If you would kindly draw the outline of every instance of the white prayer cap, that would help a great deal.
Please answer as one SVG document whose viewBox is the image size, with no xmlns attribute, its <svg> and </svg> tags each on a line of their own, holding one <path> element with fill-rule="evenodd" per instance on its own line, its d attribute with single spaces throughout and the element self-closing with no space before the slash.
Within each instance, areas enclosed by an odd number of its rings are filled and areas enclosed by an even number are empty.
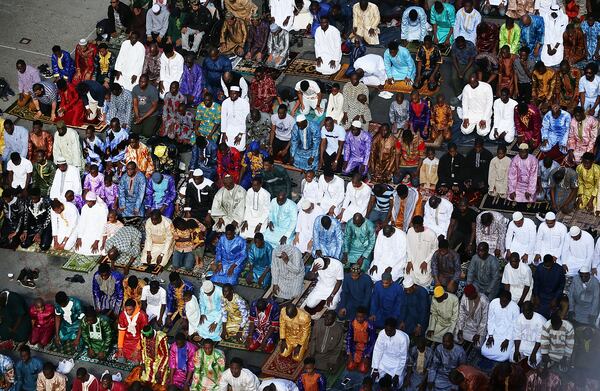
<svg viewBox="0 0 600 391">
<path fill-rule="evenodd" d="M 183 211 L 185 212 L 189 212 L 193 209 L 190 207 L 184 207 Z"/>
<path fill-rule="evenodd" d="M 203 170 L 198 168 L 196 169 L 192 172 L 192 176 L 197 177 L 203 176 Z"/>
<path fill-rule="evenodd" d="M 204 280 L 201 287 L 203 292 L 207 294 L 212 292 L 214 288 L 214 284 L 209 280 Z"/>
<path fill-rule="evenodd" d="M 585 265 L 583 266 L 579 269 L 580 274 L 581 273 L 589 273 L 590 271 L 590 270 L 589 266 Z"/>
<path fill-rule="evenodd" d="M 97 196 L 95 192 L 91 191 L 90 191 L 86 193 L 85 200 L 88 201 L 95 201 L 97 200 Z"/>
<path fill-rule="evenodd" d="M 306 120 L 306 116 L 302 114 L 300 114 L 296 116 L 296 122 L 301 122 Z"/>
<path fill-rule="evenodd" d="M 412 278 L 413 277 L 407 276 L 406 275 L 402 283 L 403 287 L 407 289 L 413 286 L 414 284 L 414 282 Z"/>
<path fill-rule="evenodd" d="M 569 231 L 569 235 L 572 237 L 576 237 L 577 236 L 581 233 L 581 229 L 580 228 L 576 226 L 572 226 Z"/>
<path fill-rule="evenodd" d="M 311 202 L 307 199 L 303 199 L 300 204 L 300 206 L 302 210 L 306 210 L 308 209 L 312 206 L 312 202 Z"/>
<path fill-rule="evenodd" d="M 547 212 L 544 219 L 547 221 L 551 221 L 556 220 L 556 216 L 554 212 Z"/>
<path fill-rule="evenodd" d="M 354 121 L 352 121 L 351 125 L 356 128 L 360 128 L 362 127 L 362 123 L 360 121 L 356 120 Z"/>
<path fill-rule="evenodd" d="M 60 156 L 59 156 L 55 158 L 56 164 L 58 165 L 62 164 L 66 164 L 67 163 L 65 158 L 64 158 Z"/>
<path fill-rule="evenodd" d="M 179 170 L 184 171 L 186 170 L 186 164 L 184 162 L 180 162 L 178 166 Z"/>
<path fill-rule="evenodd" d="M 79 45 L 84 46 L 86 46 L 88 42 L 87 41 L 85 38 L 83 38 L 79 40 Z"/>
<path fill-rule="evenodd" d="M 315 259 L 313 263 L 313 268 L 315 265 L 319 265 L 322 268 L 325 264 L 325 263 L 322 257 Z"/>
<path fill-rule="evenodd" d="M 240 87 L 238 86 L 231 86 L 230 89 L 230 91 L 240 92 Z"/>
<path fill-rule="evenodd" d="M 519 144 L 518 148 L 520 149 L 518 150 L 529 150 L 529 145 L 526 143 L 523 143 Z"/>
<path fill-rule="evenodd" d="M 161 8 L 159 4 L 157 3 L 153 5 L 151 11 L 152 9 L 152 12 L 156 14 L 160 12 Z"/>
<path fill-rule="evenodd" d="M 523 215 L 522 213 L 517 211 L 512 214 L 512 217 L 513 221 L 519 221 L 523 219 Z"/>
</svg>

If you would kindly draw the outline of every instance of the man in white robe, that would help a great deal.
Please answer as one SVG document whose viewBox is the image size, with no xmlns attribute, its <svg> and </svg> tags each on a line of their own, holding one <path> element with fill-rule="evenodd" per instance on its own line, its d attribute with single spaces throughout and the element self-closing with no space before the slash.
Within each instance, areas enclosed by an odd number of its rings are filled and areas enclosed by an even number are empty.
<svg viewBox="0 0 600 391">
<path fill-rule="evenodd" d="M 392 276 L 394 282 L 404 275 L 407 257 L 407 241 L 406 234 L 403 230 L 398 229 L 391 225 L 386 225 L 378 234 L 375 244 L 373 260 L 369 270 L 369 274 L 373 282 L 380 281 L 383 273 L 387 270 Z"/>
<path fill-rule="evenodd" d="M 451 218 L 452 213 L 454 209 L 452 203 L 446 199 L 436 196 L 432 196 L 425 205 L 424 210 L 424 226 L 432 230 L 437 236 L 442 235 L 446 237 Z"/>
<path fill-rule="evenodd" d="M 329 175 L 324 173 L 318 180 L 318 186 L 320 198 L 319 205 L 325 214 L 337 216 L 340 212 L 345 196 L 345 181 L 338 176 L 333 174 Z"/>
<path fill-rule="evenodd" d="M 564 53 L 563 35 L 569 22 L 568 17 L 558 5 L 553 5 L 550 9 L 549 13 L 542 15 L 544 23 L 544 36 L 541 54 L 541 59 L 547 67 L 553 67 L 559 65 L 563 59 Z"/>
<path fill-rule="evenodd" d="M 587 232 L 582 230 L 576 226 L 572 226 L 564 240 L 561 255 L 561 263 L 565 271 L 567 277 L 572 277 L 578 274 L 579 270 L 584 266 L 591 270 L 595 262 L 593 262 L 594 252 L 594 241 L 592 236 Z"/>
<path fill-rule="evenodd" d="M 67 164 L 74 166 L 81 172 L 84 170 L 85 160 L 83 156 L 80 138 L 78 133 L 75 129 L 67 128 L 63 121 L 59 121 L 56 126 L 57 131 L 54 135 L 53 156 L 57 165 L 58 165 L 58 158 L 61 157 L 65 160 Z"/>
<path fill-rule="evenodd" d="M 298 205 L 298 214 L 296 228 L 296 232 L 293 243 L 295 247 L 299 249 L 303 253 L 312 252 L 312 245 L 313 231 L 315 220 L 318 216 L 322 215 L 323 213 L 320 207 L 307 199 L 303 199 Z"/>
<path fill-rule="evenodd" d="M 230 147 L 236 148 L 239 151 L 244 151 L 246 147 L 246 119 L 250 112 L 249 101 L 240 97 L 240 87 L 236 86 L 231 86 L 229 93 L 229 97 L 223 101 L 221 109 L 221 123 L 222 137 L 221 142 L 225 142 Z"/>
<path fill-rule="evenodd" d="M 347 222 L 353 218 L 354 214 L 359 213 L 364 217 L 366 217 L 366 213 L 371 195 L 371 187 L 362 181 L 362 177 L 361 174 L 354 174 L 351 182 L 347 185 L 344 199 L 341 210 L 337 218 L 344 223 Z"/>
<path fill-rule="evenodd" d="M 142 74 L 145 56 L 145 48 L 143 44 L 138 41 L 139 37 L 137 31 L 131 31 L 129 40 L 125 40 L 121 45 L 115 64 L 115 82 L 121 85 L 126 90 L 131 91 L 138 81 L 140 75 Z"/>
<path fill-rule="evenodd" d="M 531 219 L 525 218 L 521 212 L 514 212 L 512 216 L 512 220 L 508 225 L 505 240 L 505 245 L 506 253 L 505 258 L 508 259 L 511 253 L 515 252 L 519 254 L 522 262 L 529 264 L 534 261 L 536 240 L 536 225 Z"/>
<path fill-rule="evenodd" d="M 489 138 L 494 141 L 499 139 L 504 141 L 509 144 L 514 141 L 515 131 L 514 113 L 517 102 L 509 97 L 508 91 L 502 89 L 500 98 L 499 98 L 494 101 L 493 108 L 493 122 L 491 130 L 489 134 Z"/>
<path fill-rule="evenodd" d="M 294 23 L 294 18 L 295 4 L 293 0 L 269 0 L 270 15 L 274 19 L 274 23 L 281 28 L 287 31 L 291 30 Z"/>
<path fill-rule="evenodd" d="M 411 277 L 416 284 L 428 289 L 432 282 L 431 270 L 431 258 L 433 254 L 438 248 L 438 240 L 437 236 L 431 229 L 424 227 L 422 216 L 415 216 L 412 220 L 412 226 L 408 231 L 406 236 L 407 242 L 407 256 L 406 275 Z"/>
<path fill-rule="evenodd" d="M 58 200 L 53 200 L 51 205 L 52 209 L 51 214 L 51 226 L 53 238 L 53 243 L 52 248 L 57 249 L 62 249 L 68 251 L 72 249 L 75 244 L 77 237 L 77 229 L 79 217 L 79 213 L 76 206 L 74 204 L 67 202 L 62 202 Z"/>
<path fill-rule="evenodd" d="M 517 363 L 526 358 L 528 365 L 534 368 L 541 364 L 542 356 L 540 351 L 542 330 L 546 322 L 545 317 L 533 311 L 533 305 L 530 301 L 523 304 L 523 312 L 518 318 L 514 325 L 514 347 L 511 353 L 510 358 L 511 362 Z"/>
<path fill-rule="evenodd" d="M 499 362 L 503 362 L 508 360 L 513 349 L 514 333 L 514 326 L 520 311 L 518 305 L 512 301 L 510 291 L 502 290 L 497 298 L 492 300 L 488 308 L 487 337 L 481 348 L 481 354 L 488 359 Z"/>
<path fill-rule="evenodd" d="M 262 187 L 262 180 L 259 178 L 254 178 L 250 189 L 246 192 L 244 214 L 243 220 L 240 226 L 240 236 L 245 239 L 252 239 L 257 232 L 264 232 L 267 227 L 270 203 L 271 199 L 269 192 Z"/>
<path fill-rule="evenodd" d="M 173 252 L 175 243 L 173 235 L 174 228 L 171 219 L 161 215 L 159 210 L 153 210 L 150 215 L 150 218 L 146 220 L 145 227 L 145 232 L 146 236 L 143 250 L 142 251 L 142 262 L 148 265 L 155 265 L 159 267 L 164 267 L 170 259 Z"/>
<path fill-rule="evenodd" d="M 468 84 L 463 88 L 462 97 L 462 117 L 461 132 L 464 134 L 471 134 L 477 126 L 477 134 L 484 137 L 490 133 L 491 125 L 491 119 L 493 108 L 493 92 L 491 87 L 488 83 L 478 80 L 477 74 L 473 73 L 469 78 Z"/>
<path fill-rule="evenodd" d="M 219 390 L 244 391 L 259 391 L 260 381 L 257 376 L 248 369 L 243 368 L 243 362 L 239 357 L 235 357 L 230 361 L 229 368 L 222 373 L 219 382 Z"/>
<path fill-rule="evenodd" d="M 398 387 L 402 386 L 408 357 L 408 352 L 410 341 L 409 336 L 402 331 L 397 329 L 397 320 L 392 318 L 385 321 L 385 327 L 378 334 L 373 351 L 371 364 L 372 368 L 372 377 L 376 379 L 381 378 L 387 375 L 391 376 L 393 380 L 398 382 Z"/>
<path fill-rule="evenodd" d="M 169 91 L 172 82 L 180 82 L 183 72 L 184 60 L 182 55 L 176 52 L 171 44 L 166 44 L 160 57 L 160 77 L 159 86 L 160 98 L 164 99 L 165 94 Z"/>
<path fill-rule="evenodd" d="M 102 240 L 104 233 L 104 224 L 101 223 L 107 221 L 108 210 L 103 201 L 97 202 L 97 196 L 93 191 L 89 191 L 85 196 L 86 204 L 82 208 L 76 231 L 77 235 L 75 246 L 75 252 L 79 254 L 91 256 L 92 255 L 100 255 Z"/>
<path fill-rule="evenodd" d="M 524 302 L 531 299 L 533 288 L 533 279 L 531 269 L 528 265 L 520 260 L 517 253 L 513 252 L 507 259 L 510 262 L 504 268 L 501 282 L 504 286 L 504 290 L 509 290 L 511 294 L 513 302 L 517 303 L 519 306 Z"/>
<path fill-rule="evenodd" d="M 198 333 L 198 328 L 200 321 L 201 315 L 197 298 L 194 296 L 193 291 L 189 290 L 184 290 L 183 295 L 183 299 L 185 303 L 185 313 L 188 325 L 187 335 L 191 336 Z"/>
<path fill-rule="evenodd" d="M 225 227 L 229 224 L 235 224 L 237 229 L 244 219 L 246 191 L 240 186 L 234 183 L 233 179 L 230 175 L 226 175 L 223 180 L 223 187 L 217 191 L 213 200 L 211 211 L 211 216 L 214 221 L 213 230 L 216 232 L 225 232 Z"/>
<path fill-rule="evenodd" d="M 141 301 L 141 308 L 144 310 L 148 317 L 148 321 L 151 322 L 154 320 L 161 326 L 165 324 L 167 315 L 166 304 L 167 293 L 165 288 L 161 287 L 159 280 L 152 280 L 150 283 L 142 288 Z M 188 318 L 189 320 L 189 313 L 187 313 Z"/>
<path fill-rule="evenodd" d="M 556 221 L 556 215 L 552 212 L 547 212 L 545 216 L 545 221 L 540 224 L 537 231 L 536 240 L 534 264 L 538 264 L 547 253 L 553 256 L 555 262 L 560 264 L 562 248 L 567 234 L 567 228 L 563 223 Z"/>
<path fill-rule="evenodd" d="M 454 39 L 460 36 L 463 36 L 465 40 L 469 41 L 476 45 L 477 31 L 477 27 L 480 23 L 482 18 L 480 13 L 475 9 L 473 7 L 473 0 L 467 0 L 463 2 L 463 8 L 457 11 L 455 17 L 455 21 L 453 31 Z"/>
<path fill-rule="evenodd" d="M 355 70 L 361 77 L 359 81 L 368 86 L 377 87 L 384 85 L 387 79 L 383 57 L 375 54 L 367 54 L 355 60 L 354 65 Z"/>
<path fill-rule="evenodd" d="M 316 71 L 324 75 L 331 75 L 339 71 L 341 64 L 342 55 L 341 44 L 341 38 L 339 30 L 335 26 L 330 26 L 328 16 L 322 16 L 320 22 L 320 27 L 317 28 L 314 39 L 314 50 L 317 61 Z"/>
<path fill-rule="evenodd" d="M 361 38 L 369 45 L 379 45 L 379 35 L 380 31 L 378 27 L 381 21 L 379 9 L 377 5 L 367 0 L 360 0 L 352 6 L 352 11 L 353 33 Z"/>
<path fill-rule="evenodd" d="M 337 259 L 329 257 L 315 259 L 310 274 L 317 275 L 317 282 L 313 289 L 306 298 L 304 302 L 304 308 L 310 315 L 314 315 L 325 307 L 328 309 L 335 309 L 340 300 L 342 283 L 344 278 L 343 264 Z"/>
<path fill-rule="evenodd" d="M 65 198 L 65 194 L 68 190 L 72 190 L 76 196 L 82 194 L 82 189 L 80 173 L 76 167 L 68 165 L 65 159 L 61 157 L 56 157 L 57 167 L 49 193 L 50 199 L 58 199 L 64 202 Z"/>
</svg>

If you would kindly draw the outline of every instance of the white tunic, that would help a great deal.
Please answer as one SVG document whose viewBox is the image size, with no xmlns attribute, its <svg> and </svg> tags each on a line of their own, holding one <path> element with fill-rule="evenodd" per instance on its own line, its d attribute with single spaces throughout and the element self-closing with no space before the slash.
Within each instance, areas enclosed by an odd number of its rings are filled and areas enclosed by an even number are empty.
<svg viewBox="0 0 600 391">
<path fill-rule="evenodd" d="M 164 53 L 161 54 L 160 59 L 160 80 L 163 84 L 164 91 L 160 95 L 161 98 L 164 98 L 165 94 L 169 91 L 171 83 L 175 81 L 180 82 L 183 72 L 184 60 L 182 55 L 174 51 L 174 55 L 169 59 Z"/>
<path fill-rule="evenodd" d="M 240 236 L 245 239 L 253 239 L 255 232 L 255 230 L 260 223 L 261 225 L 259 232 L 264 232 L 268 223 L 269 210 L 271 198 L 269 192 L 262 187 L 257 193 L 251 188 L 247 190 L 245 198 L 245 205 L 244 218 L 243 220 L 247 222 L 247 227 L 244 231 L 240 230 Z"/>
<path fill-rule="evenodd" d="M 298 388 L 295 383 L 289 380 L 279 379 L 266 379 L 268 380 L 263 380 L 260 386 L 259 390 L 261 391 L 271 384 L 275 385 L 276 391 L 298 391 Z"/>
<path fill-rule="evenodd" d="M 333 206 L 335 206 L 335 214 L 337 215 L 339 212 L 345 197 L 345 183 L 339 176 L 334 175 L 332 180 L 328 183 L 322 175 L 318 180 L 319 192 L 320 193 L 319 202 L 320 206 L 324 213 L 328 213 L 329 209 Z"/>
<path fill-rule="evenodd" d="M 294 23 L 294 0 L 269 0 L 269 4 L 271 15 L 274 19 L 274 23 L 283 29 L 287 31 L 291 30 Z M 288 23 L 284 24 L 285 20 L 289 17 Z"/>
<path fill-rule="evenodd" d="M 563 37 L 563 33 L 565 32 L 568 21 L 567 15 L 561 10 L 555 12 L 558 14 L 557 18 L 553 18 L 550 13 L 542 15 L 544 22 L 544 41 L 541 53 L 541 59 L 547 67 L 557 66 L 563 59 L 564 52 Z M 555 44 L 559 44 L 554 55 L 550 55 L 548 52 L 548 46 L 555 50 Z"/>
<path fill-rule="evenodd" d="M 346 222 L 352 219 L 355 213 L 360 213 L 364 217 L 366 217 L 366 213 L 371 195 L 371 190 L 370 186 L 361 181 L 361 187 L 356 188 L 350 181 L 347 186 L 342 208 L 344 211 L 341 221 Z"/>
<path fill-rule="evenodd" d="M 381 276 L 389 266 L 392 268 L 391 273 L 394 282 L 404 275 L 407 258 L 407 238 L 405 232 L 396 228 L 394 233 L 389 238 L 384 235 L 382 230 L 378 233 L 375 244 L 373 260 L 370 267 L 377 266 L 377 271 L 370 275 L 374 282 L 381 280 Z"/>
<path fill-rule="evenodd" d="M 57 238 L 58 243 L 61 243 L 65 238 L 69 238 L 65 246 L 65 250 L 69 251 L 74 245 L 77 238 L 76 232 L 79 218 L 79 213 L 75 205 L 68 202 L 63 202 L 64 208 L 63 213 L 58 214 L 51 210 L 51 223 L 52 235 Z"/>
<path fill-rule="evenodd" d="M 469 125 L 466 129 L 461 126 L 461 131 L 466 134 L 471 133 L 477 126 L 477 133 L 481 136 L 485 136 L 490 132 L 491 126 L 491 118 L 493 110 L 493 92 L 491 87 L 488 83 L 480 81 L 477 87 L 473 88 L 468 84 L 463 88 L 462 97 L 462 105 L 463 119 L 469 119 Z M 479 128 L 479 122 L 484 120 L 486 124 L 485 128 Z"/>
<path fill-rule="evenodd" d="M 193 294 L 189 302 L 185 302 L 185 312 L 188 322 L 188 335 L 190 336 L 198 332 L 198 328 L 200 320 L 201 315 L 197 298 Z"/>
<path fill-rule="evenodd" d="M 525 287 L 528 286 L 529 290 L 525 298 L 525 302 L 531 299 L 533 288 L 533 281 L 531 269 L 528 265 L 522 262 L 519 262 L 519 267 L 516 269 L 509 264 L 505 266 L 502 278 L 502 284 L 510 284 L 510 292 L 512 296 L 512 302 L 518 303 L 521 298 Z"/>
<path fill-rule="evenodd" d="M 477 31 L 477 27 L 481 21 L 481 15 L 478 11 L 474 9 L 469 13 L 466 12 L 464 8 L 462 8 L 456 12 L 455 22 L 453 32 L 455 40 L 459 36 L 463 36 L 466 40 L 476 44 Z"/>
<path fill-rule="evenodd" d="M 105 204 L 100 202 L 95 202 L 97 203 L 90 208 L 87 204 L 83 206 L 77 227 L 77 239 L 81 239 L 81 247 L 75 251 L 79 254 L 88 255 L 100 255 L 100 248 L 104 231 L 104 224 L 99 223 L 107 221 L 108 210 Z M 96 240 L 98 243 L 98 252 L 94 253 L 92 250 L 92 246 Z"/>
<path fill-rule="evenodd" d="M 361 69 L 364 71 L 364 75 L 361 80 L 361 82 L 368 86 L 379 86 L 385 84 L 387 77 L 383 57 L 375 54 L 367 54 L 355 60 L 354 65 L 355 69 Z"/>
<path fill-rule="evenodd" d="M 332 293 L 336 284 L 338 281 L 342 282 L 344 278 L 343 264 L 337 259 L 329 257 L 330 262 L 327 268 L 319 270 L 317 282 L 313 289 L 307 297 L 304 303 L 304 307 L 314 308 L 322 301 L 327 299 Z M 334 297 L 332 303 L 328 308 L 335 309 L 340 299 L 342 289 L 340 284 L 340 288 Z"/>
<path fill-rule="evenodd" d="M 514 333 L 513 340 L 520 340 L 519 352 L 523 356 L 529 357 L 533 351 L 536 343 L 541 343 L 542 330 L 547 320 L 541 315 L 534 312 L 531 319 L 527 319 L 524 314 L 520 314 L 514 325 Z M 538 350 L 536 357 L 538 366 L 541 362 L 541 349 Z M 510 354 L 510 360 L 514 362 L 514 346 Z"/>
<path fill-rule="evenodd" d="M 487 339 L 482 343 L 481 352 L 483 356 L 491 360 L 500 362 L 509 360 L 510 352 L 514 350 L 514 326 L 520 312 L 518 305 L 511 301 L 505 308 L 502 308 L 499 297 L 491 301 L 488 310 L 488 319 L 487 323 L 488 337 L 493 335 L 494 343 L 491 347 L 487 348 Z M 509 345 L 507 351 L 501 352 L 501 344 L 505 339 L 509 339 Z"/>
<path fill-rule="evenodd" d="M 163 315 L 163 322 L 167 321 L 166 320 L 167 312 L 166 303 L 167 305 L 166 299 L 167 295 L 166 291 L 163 287 L 159 287 L 158 293 L 154 294 L 150 291 L 150 285 L 146 285 L 142 288 L 141 301 L 146 303 L 146 307 L 145 311 L 148 317 L 148 320 L 151 321 L 156 318 L 160 317 L 161 306 L 164 305 L 165 309 Z M 188 318 L 189 320 L 189 313 L 187 313 Z"/>
<path fill-rule="evenodd" d="M 575 240 L 568 234 L 565 236 L 561 253 L 560 264 L 566 265 L 568 269 L 566 273 L 567 276 L 573 276 L 577 275 L 580 268 L 584 266 L 591 268 L 596 263 L 593 262 L 594 252 L 594 241 L 592 236 L 586 231 L 581 231 L 581 236 L 579 240 Z"/>
<path fill-rule="evenodd" d="M 380 378 L 387 374 L 393 377 L 398 376 L 400 380 L 400 387 L 403 381 L 408 354 L 410 340 L 408 335 L 400 330 L 396 330 L 395 336 L 389 337 L 385 332 L 385 330 L 381 330 L 378 334 L 373 351 L 372 362 L 372 366 L 373 370 L 377 369 Z"/>
<path fill-rule="evenodd" d="M 65 201 L 65 194 L 68 190 L 72 190 L 75 195 L 82 195 L 82 190 L 81 179 L 79 171 L 76 167 L 68 165 L 66 171 L 64 172 L 57 168 L 49 193 L 50 199 L 57 199 L 61 201 Z"/>
<path fill-rule="evenodd" d="M 316 58 L 321 58 L 322 62 L 321 65 L 316 67 L 316 71 L 324 75 L 330 75 L 335 73 L 340 70 L 342 56 L 341 43 L 341 38 L 339 30 L 335 27 L 330 25 L 325 32 L 321 27 L 318 27 L 315 33 L 314 42 L 314 50 Z M 329 63 L 331 60 L 335 61 L 335 66 L 332 68 Z"/>
<path fill-rule="evenodd" d="M 255 375 L 249 370 L 243 367 L 240 374 L 237 378 L 233 376 L 230 369 L 228 369 L 223 373 L 219 382 L 219 391 L 225 391 L 229 389 L 232 391 L 258 391 L 259 389 L 260 381 L 256 375 Z"/>
<path fill-rule="evenodd" d="M 563 223 L 556 221 L 554 227 L 549 228 L 545 221 L 539 225 L 536 237 L 535 255 L 539 254 L 543 261 L 543 257 L 547 254 L 557 257 L 557 262 L 560 263 L 562 249 L 565 238 L 567 235 L 567 228 Z"/>
<path fill-rule="evenodd" d="M 508 102 L 505 103 L 499 98 L 495 100 L 493 107 L 493 122 L 492 129 L 489 135 L 491 140 L 496 140 L 494 133 L 495 129 L 499 135 L 500 133 L 506 132 L 505 138 L 504 138 L 507 143 L 511 143 L 514 139 L 515 135 L 514 110 L 518 103 L 514 100 L 509 98 Z"/>
<path fill-rule="evenodd" d="M 316 205 L 320 202 L 321 196 L 319 190 L 319 182 L 317 178 L 313 178 L 311 182 L 309 182 L 305 179 L 302 179 L 301 186 L 301 198 L 298 202 L 299 206 L 305 199 Z"/>
<path fill-rule="evenodd" d="M 408 273 L 416 284 L 426 288 L 430 286 L 432 280 L 431 271 L 431 258 L 433 254 L 438 248 L 438 240 L 436 235 L 432 230 L 425 228 L 423 232 L 418 233 L 411 227 L 408 231 L 407 236 L 407 262 L 411 262 L 413 267 L 410 273 Z M 421 265 L 423 262 L 427 262 L 427 268 L 425 272 L 421 272 Z"/>
<path fill-rule="evenodd" d="M 145 56 L 145 46 L 140 42 L 136 42 L 136 45 L 131 45 L 131 41 L 127 40 L 122 43 L 115 64 L 115 71 L 118 71 L 122 74 L 117 78 L 115 76 L 115 82 L 121 85 L 126 90 L 131 91 L 135 85 L 138 85 L 139 77 L 142 74 Z M 132 76 L 136 76 L 135 82 L 131 83 Z"/>
<path fill-rule="evenodd" d="M 517 227 L 513 220 L 511 221 L 508 226 L 505 238 L 505 248 L 513 252 L 517 252 L 521 258 L 525 254 L 529 255 L 527 263 L 531 264 L 533 261 L 535 253 L 536 239 L 536 227 L 534 222 L 530 218 L 525 218 L 522 227 Z"/>
<path fill-rule="evenodd" d="M 435 210 L 429 204 L 429 202 L 425 203 L 424 212 L 424 225 L 433 231 L 437 236 L 442 235 L 447 236 L 448 227 L 450 223 L 453 210 L 453 206 L 451 202 L 444 198 L 440 198 L 441 202 Z"/>
<path fill-rule="evenodd" d="M 227 136 L 226 144 L 230 147 L 236 148 L 239 151 L 244 151 L 246 146 L 246 119 L 250 112 L 249 102 L 241 97 L 232 102 L 231 98 L 227 98 L 222 104 L 221 111 L 221 133 Z M 235 145 L 235 139 L 240 133 L 242 136 L 240 142 Z"/>
<path fill-rule="evenodd" d="M 298 208 L 298 215 L 296 228 L 295 245 L 302 253 L 310 252 L 312 249 L 312 243 L 309 249 L 309 242 L 311 242 L 313 238 L 313 229 L 316 218 L 324 213 L 318 205 L 314 204 L 313 210 L 309 214 L 300 208 Z"/>
</svg>

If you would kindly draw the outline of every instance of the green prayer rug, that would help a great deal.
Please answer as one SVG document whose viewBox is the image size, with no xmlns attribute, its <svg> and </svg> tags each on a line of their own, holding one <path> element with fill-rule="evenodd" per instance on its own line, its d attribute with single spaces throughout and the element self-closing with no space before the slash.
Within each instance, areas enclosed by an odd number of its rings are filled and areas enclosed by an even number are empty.
<svg viewBox="0 0 600 391">
<path fill-rule="evenodd" d="M 89 256 L 73 253 L 69 258 L 62 266 L 62 269 L 70 271 L 84 273 L 88 273 L 93 270 L 96 266 L 99 260 L 99 256 Z"/>
</svg>

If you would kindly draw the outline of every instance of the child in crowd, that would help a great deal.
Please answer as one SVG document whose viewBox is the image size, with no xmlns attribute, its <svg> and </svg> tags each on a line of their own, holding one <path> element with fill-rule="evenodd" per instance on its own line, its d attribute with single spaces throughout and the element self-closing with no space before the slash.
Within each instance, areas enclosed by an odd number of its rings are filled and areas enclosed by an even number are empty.
<svg viewBox="0 0 600 391">
<path fill-rule="evenodd" d="M 418 131 L 422 139 L 426 142 L 429 138 L 429 130 L 430 110 L 428 101 L 426 99 L 422 99 L 418 91 L 415 90 L 411 92 L 411 101 L 409 107 L 409 125 L 412 132 L 415 133 Z"/>
<path fill-rule="evenodd" d="M 340 85 L 337 83 L 333 83 L 331 93 L 329 96 L 326 109 L 326 117 L 331 117 L 335 123 L 340 124 L 343 116 L 344 97 L 340 91 Z"/>
<path fill-rule="evenodd" d="M 404 93 L 397 93 L 395 96 L 395 100 L 391 103 L 389 111 L 389 119 L 392 126 L 392 133 L 396 138 L 400 137 L 400 132 L 408 126 L 409 112 L 409 102 L 405 100 Z"/>
<path fill-rule="evenodd" d="M 315 359 L 312 357 L 308 357 L 304 359 L 304 365 L 303 370 L 299 377 L 297 381 L 297 385 L 299 389 L 305 390 L 326 391 L 326 378 L 320 373 L 315 369 Z"/>
<path fill-rule="evenodd" d="M 98 189 L 97 194 L 105 203 L 109 210 L 114 210 L 118 209 L 118 185 L 113 182 L 113 177 L 110 175 L 104 175 L 103 182 L 102 186 Z"/>
<path fill-rule="evenodd" d="M 118 220 L 118 216 L 116 210 L 110 210 L 108 214 L 107 222 L 105 224 L 101 249 L 105 249 L 106 241 L 116 234 L 117 231 L 125 225 L 122 222 Z"/>
<path fill-rule="evenodd" d="M 424 159 L 420 168 L 419 179 L 421 188 L 432 191 L 435 190 L 436 185 L 438 181 L 438 173 L 439 159 L 435 155 L 435 149 L 431 147 L 426 147 L 426 158 Z"/>
<path fill-rule="evenodd" d="M 507 198 L 508 180 L 508 173 L 511 162 L 510 158 L 506 156 L 506 146 L 501 145 L 498 146 L 496 156 L 492 159 L 490 163 L 488 180 L 489 194 L 490 196 L 494 197 L 498 196 L 502 198 Z"/>
<path fill-rule="evenodd" d="M 89 168 L 89 173 L 85 175 L 83 186 L 83 191 L 91 191 L 99 195 L 100 190 L 103 186 L 104 180 L 104 175 L 101 173 L 99 173 L 99 168 L 97 164 L 92 163 Z"/>
<path fill-rule="evenodd" d="M 443 93 L 436 96 L 436 102 L 431 109 L 430 128 L 430 136 L 427 145 L 439 149 L 444 141 L 450 141 L 452 137 L 453 116 L 451 107 L 446 102 Z"/>
<path fill-rule="evenodd" d="M 367 96 L 364 94 L 359 94 L 357 97 L 359 104 L 353 107 L 351 105 L 348 111 L 348 121 L 343 125 L 346 130 L 350 128 L 352 122 L 356 120 L 360 121 L 363 125 L 363 129 L 368 130 L 368 125 L 372 118 Z"/>
</svg>

